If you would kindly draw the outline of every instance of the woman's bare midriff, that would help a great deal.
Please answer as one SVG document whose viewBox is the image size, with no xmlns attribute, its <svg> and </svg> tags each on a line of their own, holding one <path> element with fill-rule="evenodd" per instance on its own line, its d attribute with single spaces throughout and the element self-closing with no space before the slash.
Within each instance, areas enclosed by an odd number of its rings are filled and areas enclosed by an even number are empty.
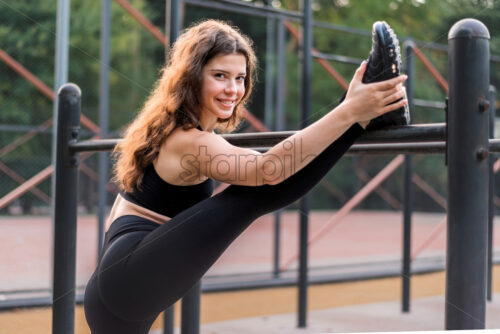
<svg viewBox="0 0 500 334">
<path fill-rule="evenodd" d="M 119 193 L 116 198 L 106 223 L 106 232 L 110 226 L 117 218 L 128 215 L 132 215 L 142 217 L 157 223 L 162 224 L 170 220 L 170 217 L 165 216 L 153 211 L 140 206 L 129 201 L 123 198 Z"/>
</svg>

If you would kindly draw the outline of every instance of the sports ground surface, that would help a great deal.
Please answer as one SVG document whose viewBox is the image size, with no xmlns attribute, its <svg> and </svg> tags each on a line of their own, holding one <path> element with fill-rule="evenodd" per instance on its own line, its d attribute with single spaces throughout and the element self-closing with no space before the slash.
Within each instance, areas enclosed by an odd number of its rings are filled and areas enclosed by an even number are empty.
<svg viewBox="0 0 500 334">
<path fill-rule="evenodd" d="M 308 314 L 308 329 L 296 329 L 296 288 L 286 287 L 226 292 L 206 293 L 202 296 L 201 320 L 203 333 L 300 333 L 413 330 L 443 330 L 445 275 L 439 272 L 412 276 L 412 312 L 405 314 L 400 312 L 401 281 L 399 277 L 341 282 L 311 286 L 309 290 Z M 367 270 L 399 272 L 402 242 L 401 214 L 396 212 L 358 212 L 350 213 L 341 223 L 325 233 L 309 250 L 311 277 L 327 273 L 331 275 L 355 275 Z M 47 217 L 0 217 L 0 301 L 30 294 L 34 296 L 48 295 L 51 271 L 51 223 Z M 268 272 L 272 266 L 273 215 L 268 215 L 255 222 L 226 252 L 208 273 L 204 283 L 234 279 L 254 273 Z M 0 311 L 0 333 L 49 333 L 51 324 L 51 308 Z M 91 216 L 81 216 L 78 221 L 77 272 L 77 285 L 83 287 L 96 264 L 96 218 Z M 283 216 L 281 240 L 281 264 L 286 263 L 297 252 L 298 238 L 298 215 L 294 212 L 285 212 Z M 444 214 L 428 214 L 414 213 L 412 248 L 415 252 L 420 248 L 444 218 Z M 438 267 L 444 265 L 445 243 L 445 228 L 416 256 L 415 267 Z M 486 328 L 500 328 L 500 268 L 495 268 L 493 290 L 497 294 L 488 305 Z M 310 218 L 310 237 L 323 227 L 334 212 L 312 212 Z M 89 333 L 80 305 L 76 314 L 76 333 Z M 494 242 L 496 250 L 500 250 L 500 218 L 495 224 Z M 292 275 L 297 263 L 292 262 L 285 274 Z M 161 333 L 161 320 L 153 328 L 154 333 Z M 176 313 L 178 326 L 179 308 Z"/>
</svg>

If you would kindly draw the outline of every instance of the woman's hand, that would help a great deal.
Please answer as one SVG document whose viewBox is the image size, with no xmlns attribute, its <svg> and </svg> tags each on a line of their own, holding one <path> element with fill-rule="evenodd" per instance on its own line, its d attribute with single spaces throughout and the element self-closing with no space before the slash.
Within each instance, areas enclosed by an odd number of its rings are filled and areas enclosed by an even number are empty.
<svg viewBox="0 0 500 334">
<path fill-rule="evenodd" d="M 366 84 L 361 82 L 367 65 L 365 60 L 356 71 L 354 76 L 350 83 L 345 100 L 342 102 L 349 105 L 349 111 L 354 123 L 358 122 L 364 129 L 370 121 L 370 120 L 391 111 L 401 108 L 407 103 L 407 99 L 402 99 L 405 95 L 405 87 L 401 84 L 407 79 L 407 75 L 401 75 L 392 79 L 384 81 Z"/>
</svg>

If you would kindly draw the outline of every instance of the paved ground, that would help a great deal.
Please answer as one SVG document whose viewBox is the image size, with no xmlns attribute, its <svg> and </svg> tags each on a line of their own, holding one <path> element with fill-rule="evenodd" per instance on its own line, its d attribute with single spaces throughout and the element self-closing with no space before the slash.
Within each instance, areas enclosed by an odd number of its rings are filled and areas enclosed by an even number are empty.
<svg viewBox="0 0 500 334">
<path fill-rule="evenodd" d="M 444 309 L 444 274 L 415 276 L 412 282 L 412 314 L 399 313 L 400 278 L 380 280 L 343 283 L 310 287 L 309 329 L 295 329 L 296 296 L 296 288 L 266 289 L 226 293 L 204 294 L 202 298 L 202 333 L 210 334 L 239 333 L 305 333 L 442 329 Z M 351 213 L 337 226 L 328 232 L 310 248 L 311 276 L 321 271 L 317 268 L 325 267 L 336 273 L 347 273 L 367 267 L 400 269 L 402 239 L 401 214 L 396 212 L 364 212 Z M 44 291 L 50 287 L 51 267 L 51 225 L 48 217 L 0 217 L 0 301 L 18 296 L 14 291 L 28 292 L 32 290 Z M 222 275 L 236 276 L 256 272 L 267 272 L 271 269 L 273 240 L 272 234 L 273 216 L 269 214 L 255 222 L 222 256 L 209 272 L 206 281 Z M 0 312 L 0 334 L 29 334 L 50 332 L 51 314 L 50 308 L 43 309 L 17 310 Z M 77 272 L 77 284 L 83 287 L 94 268 L 96 261 L 96 221 L 94 217 L 85 216 L 78 219 Z M 283 216 L 280 251 L 283 265 L 297 252 L 298 238 L 298 214 L 288 211 Z M 420 248 L 443 219 L 444 215 L 415 213 L 414 218 L 412 246 L 414 251 Z M 418 256 L 415 261 L 437 258 L 439 263 L 443 263 L 445 249 L 445 228 Z M 310 235 L 321 229 L 334 212 L 312 212 L 310 219 Z M 500 318 L 499 294 L 490 306 L 487 327 L 500 329 L 500 324 L 493 322 Z M 81 307 L 77 307 L 76 319 L 76 334 L 88 333 Z M 495 223 L 494 243 L 496 251 L 500 251 L 500 216 Z M 500 273 L 497 268 L 494 292 L 500 293 Z M 296 263 L 292 262 L 288 269 L 296 268 Z M 153 328 L 162 328 L 160 320 Z"/>
<path fill-rule="evenodd" d="M 295 334 L 369 332 L 418 331 L 444 330 L 444 309 L 445 301 L 444 296 L 437 296 L 417 299 L 412 300 L 412 310 L 408 313 L 401 313 L 399 302 L 391 302 L 375 303 L 313 311 L 309 313 L 307 328 L 296 328 L 297 318 L 293 313 L 260 317 L 248 318 L 223 322 L 211 323 L 202 325 L 200 333 L 205 334 L 249 334 L 262 333 L 285 334 Z M 487 312 L 486 329 L 500 329 L 500 294 L 497 294 L 487 306 Z M 151 334 L 161 334 L 162 330 L 153 330 Z"/>
<path fill-rule="evenodd" d="M 444 302 L 443 298 L 445 274 L 441 272 L 423 275 L 415 275 L 412 280 L 412 291 L 411 314 L 403 314 L 399 311 L 401 284 L 401 280 L 397 277 L 372 280 L 344 282 L 309 286 L 308 295 L 308 328 L 297 330 L 296 325 L 297 294 L 296 288 L 291 287 L 224 292 L 203 294 L 201 300 L 201 333 L 208 334 L 259 333 L 291 333 L 289 334 L 332 332 L 352 332 L 369 331 L 443 329 Z M 0 312 L 0 334 L 29 334 L 50 333 L 51 325 L 51 308 L 35 308 L 37 309 L 13 310 L 6 312 Z M 500 266 L 495 266 L 493 286 L 497 294 L 493 299 L 493 303 L 488 305 L 487 328 L 499 328 L 498 321 L 500 312 L 498 305 L 500 286 Z M 84 317 L 82 307 L 78 305 L 76 309 L 75 326 L 75 334 L 90 334 Z M 180 323 L 180 306 L 178 302 L 175 306 L 175 322 L 178 334 Z M 161 334 L 162 323 L 161 315 L 153 327 L 152 333 Z"/>
<path fill-rule="evenodd" d="M 375 264 L 382 261 L 393 261 L 399 267 L 398 261 L 401 257 L 402 238 L 401 214 L 397 212 L 384 212 L 356 211 L 344 218 L 341 223 L 325 233 L 322 238 L 311 246 L 309 254 L 311 268 L 316 267 L 335 266 L 337 270 L 356 270 L 349 267 Z M 48 217 L 21 216 L 19 217 L 0 217 L 0 293 L 9 291 L 45 289 L 50 288 L 51 271 L 52 227 Z M 268 272 L 272 269 L 273 229 L 273 215 L 267 215 L 258 220 L 233 243 L 208 273 L 208 277 L 230 274 L 234 275 L 252 272 Z M 95 267 L 97 248 L 96 218 L 92 216 L 83 216 L 78 218 L 77 265 L 77 285 L 84 286 Z M 283 214 L 280 251 L 282 265 L 297 253 L 298 241 L 298 216 L 294 211 Z M 416 251 L 443 219 L 444 214 L 431 214 L 415 213 L 414 218 L 412 248 Z M 443 229 L 434 241 L 428 244 L 424 250 L 418 254 L 417 259 L 437 256 L 443 258 L 445 249 L 445 229 Z M 313 236 L 328 220 L 334 212 L 312 212 L 310 218 L 310 235 Z M 500 217 L 497 218 L 494 239 L 496 250 L 500 249 Z M 296 262 L 292 262 L 288 269 L 296 268 Z M 316 272 L 312 269 L 311 276 Z"/>
</svg>

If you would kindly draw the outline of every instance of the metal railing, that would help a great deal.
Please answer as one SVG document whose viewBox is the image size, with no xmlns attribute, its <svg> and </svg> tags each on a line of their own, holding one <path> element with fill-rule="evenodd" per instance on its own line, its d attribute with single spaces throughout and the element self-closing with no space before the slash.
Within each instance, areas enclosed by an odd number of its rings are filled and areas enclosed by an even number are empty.
<svg viewBox="0 0 500 334">
<path fill-rule="evenodd" d="M 361 139 L 368 144 L 355 144 L 350 152 L 360 154 L 369 153 L 371 144 L 378 150 L 377 154 L 388 152 L 400 152 L 410 149 L 412 153 L 426 152 L 430 149 L 440 153 L 446 152 L 448 165 L 449 212 L 446 288 L 445 329 L 484 329 L 486 294 L 488 216 L 488 167 L 492 167 L 488 157 L 489 150 L 499 152 L 500 142 L 495 140 L 489 141 L 489 111 L 493 104 L 488 101 L 489 93 L 489 34 L 485 26 L 477 20 L 468 19 L 457 22 L 452 28 L 449 35 L 450 93 L 446 141 L 442 141 L 445 125 L 418 126 L 368 133 Z M 55 207 L 56 218 L 54 252 L 53 333 L 73 333 L 74 329 L 76 217 L 76 176 L 79 152 L 93 150 L 95 146 L 111 148 L 113 143 L 109 141 L 78 142 L 80 110 L 80 90 L 74 84 L 66 84 L 59 91 L 59 117 L 58 122 Z M 239 141 L 239 146 L 245 144 L 264 149 L 273 145 L 283 134 L 265 136 L 246 134 L 233 136 L 227 140 Z M 183 325 L 190 328 L 184 332 L 196 333 L 199 328 L 196 309 L 185 310 L 191 314 Z M 393 139 L 386 136 L 398 133 L 402 142 L 405 138 L 411 142 L 399 143 L 379 143 Z M 438 143 L 430 142 L 427 135 L 432 133 L 438 137 Z M 196 299 L 191 305 L 200 307 L 197 294 L 188 297 Z"/>
</svg>

